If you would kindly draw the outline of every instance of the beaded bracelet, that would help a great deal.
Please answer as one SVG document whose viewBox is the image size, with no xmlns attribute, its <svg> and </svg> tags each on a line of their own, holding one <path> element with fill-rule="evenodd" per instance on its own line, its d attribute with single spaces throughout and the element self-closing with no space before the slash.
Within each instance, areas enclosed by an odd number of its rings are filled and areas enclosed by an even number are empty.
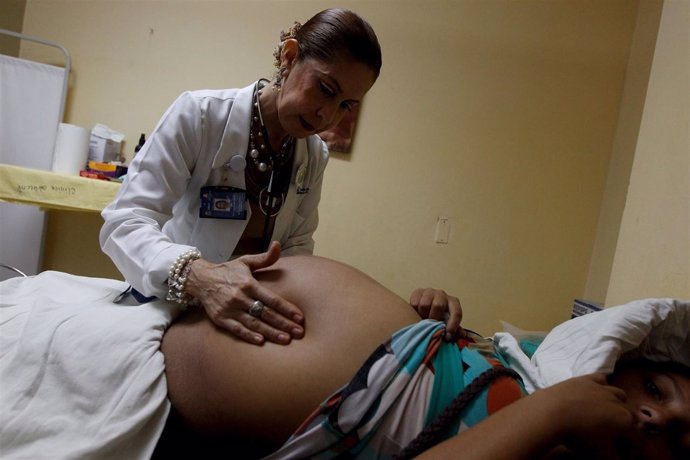
<svg viewBox="0 0 690 460">
<path fill-rule="evenodd" d="M 194 248 L 188 250 L 179 256 L 170 268 L 168 279 L 168 285 L 169 289 L 165 300 L 174 301 L 185 306 L 189 305 L 194 299 L 193 297 L 184 291 L 185 284 L 193 262 L 201 257 L 201 253 L 198 249 Z"/>
</svg>

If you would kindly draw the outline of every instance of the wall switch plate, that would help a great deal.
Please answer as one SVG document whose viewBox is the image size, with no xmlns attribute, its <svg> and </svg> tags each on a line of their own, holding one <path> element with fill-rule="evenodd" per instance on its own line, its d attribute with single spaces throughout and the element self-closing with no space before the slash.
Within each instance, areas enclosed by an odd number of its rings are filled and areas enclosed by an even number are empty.
<svg viewBox="0 0 690 460">
<path fill-rule="evenodd" d="M 449 239 L 450 227 L 450 219 L 447 217 L 439 216 L 437 220 L 435 238 L 435 242 L 439 244 L 447 244 Z"/>
</svg>

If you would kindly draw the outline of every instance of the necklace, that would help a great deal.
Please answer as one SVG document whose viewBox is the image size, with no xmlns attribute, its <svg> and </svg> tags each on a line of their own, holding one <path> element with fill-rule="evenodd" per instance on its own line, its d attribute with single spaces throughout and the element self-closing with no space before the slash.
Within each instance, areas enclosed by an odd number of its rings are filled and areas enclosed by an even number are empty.
<svg viewBox="0 0 690 460">
<path fill-rule="evenodd" d="M 259 80 L 254 94 L 254 98 L 252 116 L 252 125 L 250 129 L 249 140 L 249 146 L 250 150 L 249 155 L 257 169 L 261 172 L 271 172 L 278 166 L 283 166 L 289 158 L 294 140 L 293 136 L 288 136 L 283 143 L 280 150 L 277 154 L 273 153 L 268 138 L 268 133 L 262 115 L 260 101 L 260 96 L 267 80 Z M 257 131 L 257 136 L 262 139 L 257 146 L 255 138 L 255 131 Z M 256 126 L 258 121 L 259 127 Z"/>
<path fill-rule="evenodd" d="M 249 140 L 249 156 L 257 169 L 247 171 L 247 177 L 254 187 L 260 210 L 266 216 L 265 227 L 265 235 L 268 230 L 269 219 L 277 215 L 281 210 L 289 184 L 291 168 L 289 164 L 292 158 L 294 149 L 294 138 L 290 136 L 284 141 L 279 153 L 274 153 L 270 145 L 269 138 L 261 110 L 260 99 L 261 91 L 268 81 L 261 79 L 257 84 L 253 98 L 253 104 Z M 266 177 L 262 173 L 270 172 L 267 185 L 263 187 L 259 184 L 265 183 Z M 263 141 L 257 145 L 255 136 Z M 252 178 L 253 175 L 260 176 Z"/>
</svg>

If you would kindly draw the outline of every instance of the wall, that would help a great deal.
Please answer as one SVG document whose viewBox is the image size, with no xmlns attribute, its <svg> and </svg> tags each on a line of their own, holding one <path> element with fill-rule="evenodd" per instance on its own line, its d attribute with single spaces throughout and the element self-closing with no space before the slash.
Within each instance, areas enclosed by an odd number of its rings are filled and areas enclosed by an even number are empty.
<svg viewBox="0 0 690 460">
<path fill-rule="evenodd" d="M 26 0 L 4 0 L 0 8 L 0 28 L 16 32 L 21 32 L 23 25 L 24 15 Z M 18 56 L 20 47 L 20 40 L 6 35 L 0 34 L 0 54 L 12 56 Z"/>
<path fill-rule="evenodd" d="M 583 297 L 602 303 L 606 300 L 611 278 L 611 273 L 624 211 L 638 136 L 640 128 L 659 25 L 663 2 L 648 0 L 639 4 L 637 20 L 633 37 L 615 135 L 613 141 L 611 157 L 605 189 L 601 206 L 595 242 Z"/>
<path fill-rule="evenodd" d="M 643 115 L 630 178 L 630 183 L 606 299 L 607 305 L 619 304 L 636 298 L 657 297 L 676 297 L 690 299 L 690 50 L 690 2 L 678 0 L 667 0 L 664 5 Z"/>
<path fill-rule="evenodd" d="M 497 330 L 499 318 L 527 328 L 548 328 L 568 317 L 573 298 L 583 295 L 599 216 L 639 6 L 633 0 L 549 2 L 541 0 L 510 1 L 373 0 L 339 2 L 363 14 L 377 30 L 384 52 L 384 65 L 380 79 L 364 101 L 352 153 L 333 155 L 326 177 L 315 253 L 352 263 L 404 297 L 418 285 L 432 285 L 460 295 L 467 324 L 481 332 Z M 272 51 L 280 31 L 294 19 L 303 20 L 331 4 L 323 1 L 109 1 L 28 0 L 23 31 L 58 41 L 72 52 L 74 68 L 66 121 L 89 127 L 100 122 L 127 134 L 126 152 L 130 155 L 140 132 L 150 132 L 164 110 L 180 91 L 192 88 L 239 86 L 272 74 Z M 79 272 L 93 249 L 78 254 L 64 252 L 49 260 L 47 267 Z M 433 241 L 437 217 L 450 218 L 450 243 L 441 246 Z M 70 237 L 71 228 L 63 222 L 53 229 L 53 236 Z M 40 59 L 40 51 L 26 46 L 21 53 Z M 86 232 L 91 239 L 97 228 Z"/>
</svg>

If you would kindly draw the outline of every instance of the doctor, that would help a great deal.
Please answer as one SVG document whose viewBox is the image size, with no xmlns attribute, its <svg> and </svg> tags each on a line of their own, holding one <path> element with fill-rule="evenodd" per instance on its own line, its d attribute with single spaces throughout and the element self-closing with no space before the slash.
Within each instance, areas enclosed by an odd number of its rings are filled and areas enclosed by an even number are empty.
<svg viewBox="0 0 690 460">
<path fill-rule="evenodd" d="M 115 200 L 101 212 L 105 221 L 100 234 L 100 245 L 132 286 L 132 293 L 140 302 L 156 296 L 184 304 L 200 305 L 215 324 L 247 342 L 261 344 L 266 340 L 284 345 L 304 335 L 304 319 L 300 308 L 258 284 L 252 272 L 271 265 L 282 255 L 311 254 L 314 246 L 313 235 L 318 223 L 317 209 L 329 150 L 317 134 L 337 125 L 343 116 L 360 102 L 380 74 L 381 52 L 377 37 L 369 24 L 354 12 L 341 9 L 322 10 L 303 25 L 297 24 L 283 33 L 274 55 L 277 72 L 271 81 L 262 79 L 242 89 L 192 91 L 182 94 L 169 108 L 130 165 L 126 178 Z M 447 309 L 455 312 L 449 327 L 456 330 L 460 322 L 460 304 L 452 297 L 453 308 L 447 308 L 448 298 L 441 291 L 424 290 L 416 294 L 417 308 L 443 315 Z"/>
</svg>

